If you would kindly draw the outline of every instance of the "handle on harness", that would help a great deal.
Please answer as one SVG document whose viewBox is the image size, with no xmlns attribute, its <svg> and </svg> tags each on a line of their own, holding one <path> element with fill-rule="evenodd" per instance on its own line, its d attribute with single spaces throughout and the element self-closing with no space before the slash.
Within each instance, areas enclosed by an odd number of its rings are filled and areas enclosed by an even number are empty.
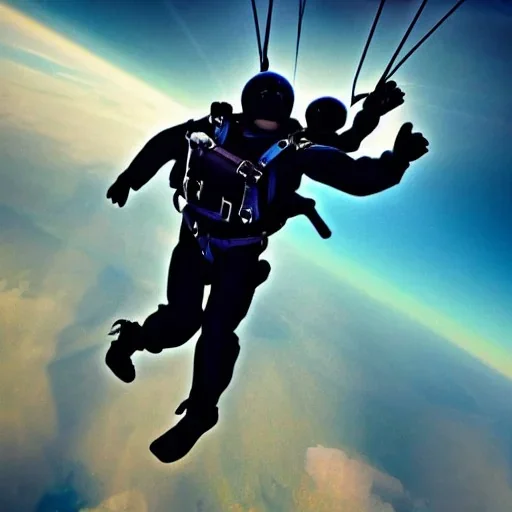
<svg viewBox="0 0 512 512">
<path fill-rule="evenodd" d="M 332 232 L 328 226 L 319 214 L 315 207 L 316 203 L 313 199 L 303 197 L 297 193 L 294 192 L 291 203 L 291 216 L 301 215 L 305 215 L 314 227 L 323 240 L 332 237 Z"/>
<path fill-rule="evenodd" d="M 315 228 L 320 236 L 324 239 L 328 239 L 332 236 L 332 232 L 328 226 L 319 214 L 314 206 L 305 212 L 305 215 Z"/>
</svg>

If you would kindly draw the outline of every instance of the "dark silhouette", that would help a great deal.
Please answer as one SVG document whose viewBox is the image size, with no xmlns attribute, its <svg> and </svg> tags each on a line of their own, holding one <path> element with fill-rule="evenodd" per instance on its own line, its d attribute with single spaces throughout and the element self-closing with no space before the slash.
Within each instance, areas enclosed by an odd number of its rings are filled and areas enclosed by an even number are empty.
<svg viewBox="0 0 512 512">
<path fill-rule="evenodd" d="M 380 117 L 393 110 L 404 103 L 404 94 L 397 86 L 396 82 L 390 81 L 377 86 L 374 92 L 368 96 L 363 105 L 363 109 L 355 116 L 352 127 L 348 130 L 338 135 L 336 132 L 344 126 L 347 118 L 347 110 L 344 104 L 336 98 L 328 97 L 319 98 L 311 103 L 306 110 L 307 129 L 305 131 L 306 138 L 317 144 L 321 144 L 334 147 L 348 153 L 358 150 L 362 141 L 377 128 Z"/>
<path fill-rule="evenodd" d="M 379 89 L 370 95 L 351 129 L 338 137 L 334 132 L 344 124 L 343 108 L 338 108 L 338 117 L 331 121 L 322 99 L 309 110 L 311 125 L 304 131 L 298 121 L 290 117 L 294 101 L 294 90 L 285 78 L 272 72 L 261 72 L 248 82 L 242 93 L 242 114 L 233 114 L 231 106 L 225 103 L 214 103 L 209 116 L 164 130 L 151 139 L 109 189 L 107 197 L 120 206 L 124 206 L 131 190 L 140 190 L 167 161 L 176 160 L 170 179 L 170 186 L 176 190 L 175 203 L 178 209 L 180 196 L 186 199 L 179 239 L 171 258 L 167 288 L 167 305 L 162 305 L 141 324 L 125 320 L 117 321 L 111 334 L 119 334 L 107 352 L 106 363 L 117 377 L 126 382 L 134 381 L 135 370 L 130 358 L 137 350 L 158 353 L 164 349 L 183 345 L 201 328 L 201 334 L 195 348 L 193 382 L 189 397 L 176 409 L 176 414 L 187 413 L 179 423 L 151 444 L 150 450 L 161 462 L 173 462 L 186 455 L 200 437 L 218 422 L 218 400 L 231 381 L 240 346 L 235 331 L 249 310 L 256 288 L 268 278 L 270 270 L 269 262 L 260 258 L 267 246 L 269 236 L 282 228 L 291 216 L 306 214 L 325 239 L 331 234 L 314 209 L 314 202 L 296 194 L 303 175 L 352 195 L 365 196 L 383 191 L 399 183 L 410 163 L 427 153 L 428 142 L 420 133 L 412 133 L 412 123 L 404 124 L 397 135 L 393 151 L 387 151 L 378 159 L 365 157 L 355 160 L 335 147 L 317 144 L 327 137 L 333 139 L 333 146 L 344 147 L 346 151 L 357 149 L 364 138 L 377 126 L 380 116 L 403 103 L 403 94 L 393 83 Z M 202 306 L 204 290 L 208 283 L 212 287 L 204 312 Z"/>
</svg>

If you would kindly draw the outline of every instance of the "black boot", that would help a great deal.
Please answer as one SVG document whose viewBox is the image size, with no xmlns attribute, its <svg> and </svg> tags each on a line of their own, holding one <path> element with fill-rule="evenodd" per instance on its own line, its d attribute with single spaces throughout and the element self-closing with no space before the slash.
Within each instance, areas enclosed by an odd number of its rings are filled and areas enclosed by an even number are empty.
<svg viewBox="0 0 512 512">
<path fill-rule="evenodd" d="M 141 335 L 141 327 L 137 322 L 133 322 L 126 320 L 118 320 L 113 325 L 109 335 L 115 335 L 119 334 L 118 338 L 112 342 L 110 347 L 107 352 L 105 360 L 107 365 L 116 376 L 125 383 L 129 383 L 133 381 L 136 375 L 134 366 L 131 360 L 131 356 L 138 350 L 143 350 Z"/>
<path fill-rule="evenodd" d="M 187 455 L 200 438 L 203 435 L 217 424 L 219 415 L 217 407 L 205 404 L 199 404 L 192 406 L 189 400 L 182 403 L 176 412 L 187 410 L 186 415 L 172 428 L 160 437 L 151 443 L 150 450 L 162 463 L 172 463 L 182 458 Z"/>
<path fill-rule="evenodd" d="M 194 365 L 192 386 L 189 396 L 176 410 L 176 414 L 180 415 L 186 411 L 186 415 L 173 427 L 150 445 L 150 450 L 161 462 L 170 463 L 178 460 L 187 455 L 200 438 L 217 424 L 219 415 L 217 405 L 220 397 L 228 386 L 232 378 L 235 364 L 240 351 L 237 334 L 233 333 L 224 336 L 224 342 L 220 345 L 212 346 L 212 338 L 203 332 L 196 345 L 194 357 Z"/>
</svg>

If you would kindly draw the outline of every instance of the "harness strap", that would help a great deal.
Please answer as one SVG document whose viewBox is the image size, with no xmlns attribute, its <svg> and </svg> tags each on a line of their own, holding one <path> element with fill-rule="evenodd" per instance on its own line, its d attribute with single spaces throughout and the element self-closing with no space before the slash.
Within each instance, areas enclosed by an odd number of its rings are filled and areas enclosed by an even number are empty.
<svg viewBox="0 0 512 512">
<path fill-rule="evenodd" d="M 270 147 L 260 158 L 258 162 L 258 166 L 265 167 L 291 145 L 292 141 L 289 139 L 279 141 Z M 274 198 L 276 193 L 276 174 L 274 170 L 270 169 L 267 177 L 268 181 L 267 202 L 270 204 Z"/>
<path fill-rule="evenodd" d="M 277 142 L 270 147 L 259 159 L 258 163 L 261 167 L 265 167 L 279 155 L 283 151 L 288 148 L 291 144 L 290 140 L 284 139 Z"/>
<path fill-rule="evenodd" d="M 223 145 L 227 137 L 230 127 L 230 123 L 229 119 L 224 118 L 223 117 L 220 125 L 216 124 L 215 127 L 215 131 L 214 135 L 215 141 L 218 145 Z"/>
<path fill-rule="evenodd" d="M 265 243 L 269 237 L 265 231 L 256 236 L 240 238 L 229 238 L 223 239 L 205 235 L 199 234 L 195 214 L 217 222 L 224 222 L 229 221 L 232 213 L 230 204 L 229 211 L 214 212 L 189 202 L 184 208 L 180 208 L 179 200 L 180 194 L 178 190 L 174 194 L 173 200 L 175 208 L 182 214 L 187 225 L 197 239 L 205 258 L 209 261 L 213 261 L 212 246 L 223 251 L 233 247 Z M 287 139 L 280 140 L 274 144 L 259 158 L 257 167 L 265 168 L 284 151 L 291 146 L 298 148 L 306 147 L 312 143 L 302 137 L 301 132 L 297 132 Z M 244 197 L 238 214 L 243 223 L 248 223 L 255 219 L 259 219 L 257 182 L 247 180 Z M 331 233 L 314 208 L 314 201 L 305 201 L 303 197 L 294 195 L 301 199 L 297 214 L 305 214 L 323 238 L 328 238 Z M 229 122 L 226 118 L 220 123 L 216 123 L 214 137 L 219 145 L 226 140 L 229 128 Z M 270 205 L 276 194 L 276 170 L 270 168 L 267 176 L 268 182 L 267 200 Z M 238 165 L 240 159 L 226 151 L 219 146 L 215 146 L 211 151 L 217 151 Z"/>
</svg>

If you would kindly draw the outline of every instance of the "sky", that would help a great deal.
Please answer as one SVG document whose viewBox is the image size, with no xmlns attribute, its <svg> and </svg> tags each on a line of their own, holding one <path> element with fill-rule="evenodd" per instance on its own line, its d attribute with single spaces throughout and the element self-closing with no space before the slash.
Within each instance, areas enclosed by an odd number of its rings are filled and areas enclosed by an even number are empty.
<svg viewBox="0 0 512 512">
<path fill-rule="evenodd" d="M 128 393 L 102 371 L 106 330 L 118 315 L 142 319 L 162 300 L 169 254 L 176 239 L 178 219 L 169 200 L 166 168 L 121 211 L 104 201 L 105 190 L 148 138 L 159 130 L 205 112 L 213 100 L 228 100 L 238 109 L 240 88 L 257 69 L 257 50 L 249 2 L 122 2 L 12 2 L 0 4 L 0 339 L 1 463 L 0 505 L 48 512 L 55 492 L 76 500 L 70 486 L 89 499 L 71 510 L 121 510 L 127 503 L 136 511 L 156 510 L 164 503 L 186 510 L 219 510 L 209 503 L 237 504 L 237 511 L 285 510 L 292 489 L 297 510 L 387 512 L 507 510 L 512 500 L 510 481 L 512 413 L 509 404 L 512 369 L 510 302 L 512 296 L 510 170 L 511 101 L 508 95 L 512 10 L 510 1 L 468 1 L 395 77 L 406 94 L 406 105 L 386 117 L 356 155 L 377 155 L 390 148 L 401 123 L 410 120 L 431 142 L 429 155 L 412 165 L 399 187 L 369 198 L 354 198 L 304 180 L 303 193 L 314 197 L 335 235 L 323 242 L 305 220 L 292 220 L 268 249 L 275 276 L 261 292 L 241 333 L 249 339 L 236 387 L 227 395 L 221 429 L 185 463 L 165 471 L 152 465 L 146 446 L 170 419 L 169 399 L 179 404 L 190 379 L 190 346 L 178 351 L 174 358 L 140 359 L 140 380 Z M 301 119 L 309 101 L 327 93 L 348 101 L 351 81 L 378 2 L 310 1 L 307 6 L 296 87 L 296 117 Z M 360 79 L 358 91 L 371 90 L 413 14 L 418 2 L 390 1 Z M 291 77 L 297 4 L 280 0 L 276 5 L 270 48 L 271 67 Z M 430 2 L 415 39 L 451 6 L 451 2 Z M 236 461 L 252 461 L 244 471 Z M 302 294 L 291 284 L 300 279 Z"/>
<path fill-rule="evenodd" d="M 335 233 L 327 248 L 334 259 L 359 265 L 411 297 L 445 315 L 492 345 L 509 351 L 512 326 L 507 306 L 512 299 L 512 275 L 509 256 L 512 249 L 510 192 L 512 185 L 509 150 L 511 101 L 508 95 L 511 2 L 493 0 L 489 2 L 467 1 L 394 77 L 406 93 L 406 106 L 389 115 L 356 155 L 376 155 L 391 146 L 400 123 L 409 120 L 431 141 L 430 154 L 412 165 L 399 187 L 370 198 L 351 198 L 315 185 L 312 190 Z M 257 71 L 257 47 L 249 2 L 124 2 L 121 10 L 116 2 L 79 1 L 73 2 L 11 2 L 81 44 L 93 46 L 95 53 L 143 80 L 192 111 L 205 112 L 211 99 L 224 99 L 239 107 L 239 92 L 247 78 Z M 332 94 L 347 102 L 351 81 L 378 3 L 372 1 L 343 3 L 319 0 L 307 5 L 296 86 L 298 99 L 294 113 L 300 120 L 308 102 L 321 95 Z M 358 92 L 372 87 L 416 10 L 417 2 L 394 1 L 387 5 L 360 79 Z M 269 54 L 272 68 L 288 76 L 292 75 L 297 12 L 296 1 L 276 2 Z M 410 39 L 414 42 L 453 5 L 449 2 L 430 2 Z M 299 220 L 293 236 L 301 238 L 310 228 Z M 266 4 L 259 1 L 260 19 L 265 19 Z M 505 372 L 512 372 L 509 360 Z"/>
</svg>

